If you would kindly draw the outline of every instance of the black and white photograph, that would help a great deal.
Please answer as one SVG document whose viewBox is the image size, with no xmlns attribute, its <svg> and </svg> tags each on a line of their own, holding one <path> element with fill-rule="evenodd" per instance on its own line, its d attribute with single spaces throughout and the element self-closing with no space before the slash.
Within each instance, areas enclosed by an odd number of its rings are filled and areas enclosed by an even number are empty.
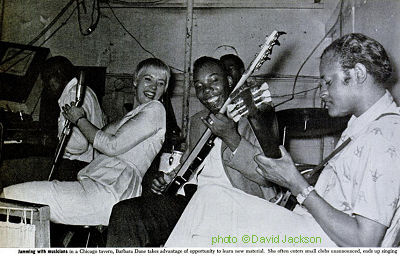
<svg viewBox="0 0 400 256">
<path fill-rule="evenodd" d="M 400 60 L 400 0 L 0 0 L 0 252 L 5 255 L 36 254 L 163 254 L 175 255 L 305 254 L 395 254 L 400 243 Z"/>
</svg>

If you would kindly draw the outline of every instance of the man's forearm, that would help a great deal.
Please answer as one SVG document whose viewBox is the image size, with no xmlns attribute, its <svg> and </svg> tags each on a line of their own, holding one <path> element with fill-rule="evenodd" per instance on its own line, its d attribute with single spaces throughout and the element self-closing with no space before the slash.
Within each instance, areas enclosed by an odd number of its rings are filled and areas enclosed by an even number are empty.
<svg viewBox="0 0 400 256">
<path fill-rule="evenodd" d="M 364 246 L 373 247 L 380 246 L 380 244 L 386 229 L 384 226 L 373 221 L 360 216 L 356 217 L 352 217 L 345 213 L 334 208 L 329 204 L 314 191 L 312 191 L 303 204 L 312 215 L 325 232 L 338 246 L 357 247 Z"/>
<path fill-rule="evenodd" d="M 241 135 L 240 137 L 239 133 L 234 133 L 230 136 L 226 138 L 222 138 L 223 142 L 227 145 L 232 152 L 234 152 L 237 148 L 239 146 L 241 139 Z"/>
<path fill-rule="evenodd" d="M 240 172 L 243 176 L 252 181 L 262 186 L 268 187 L 273 185 L 256 171 L 257 165 L 254 161 L 253 157 L 261 153 L 261 149 L 248 141 L 245 138 L 241 137 L 239 144 L 235 150 L 235 151 L 224 152 L 224 160 L 228 166 L 235 169 Z"/>
</svg>

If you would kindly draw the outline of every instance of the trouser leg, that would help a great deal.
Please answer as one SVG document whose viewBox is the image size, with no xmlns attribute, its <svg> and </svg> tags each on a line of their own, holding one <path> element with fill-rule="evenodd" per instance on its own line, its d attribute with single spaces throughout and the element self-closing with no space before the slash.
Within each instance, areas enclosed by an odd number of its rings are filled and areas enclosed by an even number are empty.
<svg viewBox="0 0 400 256">
<path fill-rule="evenodd" d="M 154 247 L 164 244 L 181 215 L 189 200 L 187 197 L 179 196 L 162 196 L 154 194 L 147 195 L 122 201 L 114 205 L 110 219 L 108 228 L 107 247 L 139 247 L 150 246 Z"/>
<path fill-rule="evenodd" d="M 89 164 L 86 162 L 81 161 L 77 160 L 61 159 L 59 166 L 52 175 L 52 180 L 67 181 L 77 181 L 77 176 L 78 172 L 86 166 Z"/>
</svg>

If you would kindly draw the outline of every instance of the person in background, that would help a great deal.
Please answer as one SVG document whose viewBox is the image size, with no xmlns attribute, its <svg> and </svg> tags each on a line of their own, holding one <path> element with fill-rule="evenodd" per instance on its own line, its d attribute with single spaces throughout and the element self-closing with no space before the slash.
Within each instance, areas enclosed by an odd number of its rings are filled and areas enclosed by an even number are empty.
<svg viewBox="0 0 400 256">
<path fill-rule="evenodd" d="M 245 70 L 245 67 L 243 62 L 239 56 L 232 54 L 227 54 L 220 57 L 220 60 L 224 66 L 229 75 L 232 77 L 232 89 L 234 88 L 240 79 Z"/>
<path fill-rule="evenodd" d="M 159 246 L 164 244 L 197 187 L 201 187 L 207 184 L 219 184 L 225 187 L 236 187 L 252 195 L 268 199 L 275 197 L 275 191 L 267 181 L 255 171 L 256 165 L 252 158 L 262 151 L 247 122 L 243 121 L 237 125 L 223 114 L 218 114 L 219 110 L 229 96 L 232 80 L 219 60 L 209 57 L 201 57 L 195 61 L 193 68 L 193 80 L 197 98 L 207 109 L 199 112 L 190 118 L 188 150 L 181 160 L 184 160 L 194 147 L 207 127 L 217 136 L 214 147 L 204 160 L 203 164 L 199 168 L 203 170 L 193 178 L 179 190 L 178 195 L 163 194 L 167 185 L 171 180 L 174 174 L 162 174 L 153 180 L 152 189 L 153 193 L 140 197 L 122 201 L 114 206 L 108 228 L 107 247 L 128 247 Z M 209 120 L 204 119 L 211 112 Z"/>
<path fill-rule="evenodd" d="M 162 146 L 164 140 L 166 119 L 164 106 L 158 101 L 167 89 L 170 73 L 169 67 L 159 59 L 152 58 L 139 62 L 134 75 L 135 98 L 134 109 L 115 122 L 107 125 L 100 130 L 87 119 L 85 108 L 74 106 L 74 102 L 63 106 L 63 116 L 73 123 L 100 154 L 88 165 L 78 173 L 78 181 L 73 182 L 47 181 L 28 182 L 4 188 L 2 197 L 36 203 L 50 205 L 50 221 L 57 223 L 75 225 L 108 225 L 109 219 L 113 205 L 119 201 L 141 195 L 141 186 L 142 178 Z"/>
<path fill-rule="evenodd" d="M 47 99 L 53 99 L 57 101 L 59 107 L 58 114 L 58 138 L 61 138 L 65 123 L 65 119 L 61 112 L 63 106 L 75 101 L 77 84 L 79 75 L 76 69 L 70 61 L 66 57 L 60 56 L 56 56 L 47 59 L 43 66 L 41 73 L 41 78 L 43 82 L 45 94 L 48 95 Z M 95 158 L 98 153 L 94 150 L 92 145 L 77 127 L 73 127 L 69 136 L 62 158 L 58 164 L 58 169 L 55 170 L 51 178 L 62 181 L 76 181 L 78 172 Z M 95 93 L 90 87 L 84 84 L 86 86 L 83 100 L 81 106 L 84 110 L 86 114 L 86 118 L 96 127 L 100 129 L 104 127 L 106 120 Z M 51 102 L 42 102 L 41 109 L 46 109 L 48 103 L 52 107 Z M 52 120 L 47 119 L 47 122 L 54 122 Z M 57 110 L 51 110 L 49 110 L 55 113 Z M 46 116 L 52 116 L 45 113 Z"/>
<path fill-rule="evenodd" d="M 355 33 L 346 35 L 334 41 L 323 52 L 320 63 L 321 89 L 321 98 L 326 104 L 330 116 L 335 117 L 352 115 L 347 128 L 342 134 L 337 146 L 345 146 L 328 163 L 321 174 L 314 188 L 297 170 L 289 154 L 281 145 L 282 159 L 272 159 L 261 155 L 254 157 L 259 167 L 257 171 L 266 179 L 289 189 L 299 203 L 293 212 L 256 197 L 251 197 L 240 191 L 216 185 L 203 186 L 194 196 L 167 241 L 166 246 L 255 246 L 338 246 L 357 247 L 398 246 L 400 225 L 400 155 L 400 110 L 385 86 L 391 76 L 392 68 L 388 56 L 380 43 L 362 34 Z M 225 243 L 216 235 L 238 237 L 236 243 Z M 268 237 L 262 241 L 253 237 L 249 240 L 240 240 L 245 234 L 258 237 L 267 235 Z"/>
</svg>

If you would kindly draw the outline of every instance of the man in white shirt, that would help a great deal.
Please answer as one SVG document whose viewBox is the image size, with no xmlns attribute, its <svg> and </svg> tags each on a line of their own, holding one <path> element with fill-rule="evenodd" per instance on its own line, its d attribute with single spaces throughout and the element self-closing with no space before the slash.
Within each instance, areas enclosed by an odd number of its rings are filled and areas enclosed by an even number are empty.
<svg viewBox="0 0 400 256">
<path fill-rule="evenodd" d="M 388 57 L 382 45 L 375 40 L 361 34 L 348 34 L 336 40 L 323 51 L 320 64 L 321 86 L 321 98 L 326 104 L 331 117 L 353 115 L 337 146 L 345 146 L 327 164 L 314 187 L 298 172 L 289 154 L 281 147 L 282 159 L 272 159 L 261 155 L 254 157 L 259 167 L 257 171 L 267 179 L 289 189 L 296 198 L 299 204 L 293 212 L 237 190 L 216 185 L 205 186 L 197 191 L 183 214 L 165 245 L 170 246 L 305 246 L 340 246 L 355 247 L 398 246 L 400 225 L 400 155 L 400 110 L 385 86 L 391 76 L 392 68 Z"/>
<path fill-rule="evenodd" d="M 47 90 L 47 94 L 51 95 L 53 99 L 57 99 L 59 108 L 58 125 L 58 137 L 61 138 L 65 123 L 65 119 L 61 112 L 61 107 L 72 102 L 76 101 L 76 90 L 78 81 L 76 68 L 73 65 L 66 57 L 60 56 L 56 56 L 48 59 L 45 63 L 41 72 L 41 76 L 44 86 L 44 90 Z M 92 146 L 83 135 L 78 128 L 73 127 L 69 136 L 62 159 L 58 165 L 58 169 L 53 173 L 52 178 L 63 181 L 77 181 L 76 175 L 80 170 L 93 160 L 96 153 Z M 89 86 L 86 86 L 82 106 L 87 114 L 88 120 L 94 124 L 97 128 L 101 129 L 105 125 L 106 120 L 95 93 Z M 40 107 L 46 108 L 45 105 Z"/>
<path fill-rule="evenodd" d="M 149 193 L 145 196 L 131 199 L 120 202 L 114 206 L 108 229 L 107 247 L 126 247 L 159 246 L 164 243 L 196 189 L 195 183 L 200 187 L 209 184 L 218 184 L 225 187 L 234 187 L 254 196 L 269 199 L 275 196 L 275 191 L 271 184 L 255 171 L 257 166 L 252 158 L 262 151 L 245 117 L 238 125 L 224 115 L 217 113 L 229 96 L 232 80 L 222 63 L 216 59 L 204 56 L 195 61 L 193 69 L 193 81 L 197 97 L 207 109 L 192 116 L 190 120 L 189 145 L 187 153 L 191 151 L 194 147 L 206 128 L 208 127 L 217 138 L 214 140 L 215 144 L 203 162 L 196 170 L 202 170 L 195 174 L 190 181 L 181 188 L 177 195 L 160 195 L 167 184 L 169 176 L 162 176 L 153 180 L 152 189 L 153 193 Z M 210 118 L 205 118 L 211 111 Z"/>
</svg>

